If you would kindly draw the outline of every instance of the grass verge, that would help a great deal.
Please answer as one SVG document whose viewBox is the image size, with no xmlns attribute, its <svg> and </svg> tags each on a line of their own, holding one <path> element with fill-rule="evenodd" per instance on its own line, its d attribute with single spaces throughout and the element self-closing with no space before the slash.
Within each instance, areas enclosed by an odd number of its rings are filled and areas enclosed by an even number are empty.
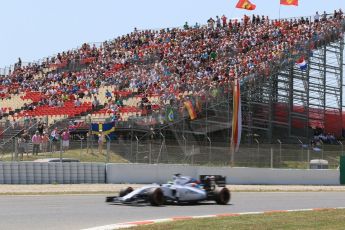
<svg viewBox="0 0 345 230">
<path fill-rule="evenodd" d="M 228 217 L 208 218 L 189 220 L 184 220 L 172 222 L 162 223 L 131 228 L 129 229 L 142 230 L 171 230 L 169 229 L 188 230 L 213 229 L 229 229 L 244 230 L 251 229 L 256 230 L 279 229 L 284 229 L 288 230 L 293 229 L 321 229 L 327 230 L 331 229 L 338 230 L 344 229 L 345 223 L 345 210 L 326 210 L 299 212 L 277 213 L 273 213 L 254 215 L 247 215 Z"/>
<path fill-rule="evenodd" d="M 87 154 L 86 150 L 81 151 L 80 149 L 73 149 L 62 153 L 62 157 L 65 158 L 72 158 L 80 160 L 82 162 L 106 162 L 107 156 L 106 157 L 106 152 L 104 149 L 103 154 L 99 154 L 96 149 L 92 154 L 90 150 Z M 60 156 L 60 152 L 51 153 L 47 152 L 49 153 L 41 153 L 37 156 L 33 156 L 31 153 L 28 155 L 24 154 L 22 160 L 25 161 L 33 161 L 37 159 L 52 158 L 59 158 Z M 114 163 L 129 163 L 126 159 L 117 154 L 113 152 L 110 152 L 109 157 L 109 162 Z M 12 157 L 10 154 L 7 154 L 1 158 L 2 161 L 11 161 Z M 22 156 L 18 156 L 19 159 Z"/>
</svg>

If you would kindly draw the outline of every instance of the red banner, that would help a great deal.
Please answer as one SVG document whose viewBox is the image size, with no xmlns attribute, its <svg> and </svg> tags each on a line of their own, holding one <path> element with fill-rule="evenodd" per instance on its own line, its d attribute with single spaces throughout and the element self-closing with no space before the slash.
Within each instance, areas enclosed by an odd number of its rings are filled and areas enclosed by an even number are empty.
<svg viewBox="0 0 345 230">
<path fill-rule="evenodd" d="M 236 6 L 236 8 L 244 9 L 249 10 L 254 10 L 256 9 L 256 5 L 252 3 L 248 0 L 239 0 L 239 1 Z"/>
<path fill-rule="evenodd" d="M 294 6 L 298 6 L 298 0 L 280 0 L 280 4 L 283 5 Z"/>
</svg>

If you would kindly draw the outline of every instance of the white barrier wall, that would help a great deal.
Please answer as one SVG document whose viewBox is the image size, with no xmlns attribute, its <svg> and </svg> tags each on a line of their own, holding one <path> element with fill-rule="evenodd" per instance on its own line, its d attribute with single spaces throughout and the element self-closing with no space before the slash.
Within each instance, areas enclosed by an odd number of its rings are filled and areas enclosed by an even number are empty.
<svg viewBox="0 0 345 230">
<path fill-rule="evenodd" d="M 334 185 L 339 185 L 339 170 L 310 170 L 288 169 L 247 168 L 213 167 L 161 164 L 156 165 L 142 164 L 116 164 L 90 163 L 49 163 L 27 162 L 0 162 L 0 184 L 50 184 L 54 183 L 63 184 L 90 183 L 163 183 L 172 179 L 172 175 L 178 173 L 195 177 L 196 179 L 200 175 L 223 175 L 227 177 L 227 184 L 272 184 Z"/>
<path fill-rule="evenodd" d="M 92 183 L 105 183 L 105 163 L 80 163 L 76 162 L 66 163 L 51 163 L 29 162 L 0 162 L 0 184 L 50 184 L 54 183 L 63 184 Z"/>
<path fill-rule="evenodd" d="M 176 173 L 192 176 L 197 178 L 200 175 L 221 175 L 226 176 L 228 184 L 264 184 L 271 185 L 276 184 L 287 185 L 291 184 L 298 185 L 339 185 L 339 170 L 319 170 L 285 169 L 250 168 L 211 167 L 198 166 L 161 164 L 156 165 L 140 164 L 106 164 L 107 179 L 107 183 L 164 183 L 167 181 L 172 179 L 172 175 Z"/>
</svg>

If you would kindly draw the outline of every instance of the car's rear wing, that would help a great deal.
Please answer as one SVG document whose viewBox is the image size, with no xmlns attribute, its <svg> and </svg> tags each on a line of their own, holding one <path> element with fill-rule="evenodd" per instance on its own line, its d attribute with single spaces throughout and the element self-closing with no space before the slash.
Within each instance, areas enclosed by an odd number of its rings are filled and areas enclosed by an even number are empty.
<svg viewBox="0 0 345 230">
<path fill-rule="evenodd" d="M 226 185 L 226 178 L 225 176 L 217 175 L 200 175 L 200 180 L 206 190 L 212 190 L 216 187 L 214 186 L 221 187 L 225 187 Z"/>
</svg>

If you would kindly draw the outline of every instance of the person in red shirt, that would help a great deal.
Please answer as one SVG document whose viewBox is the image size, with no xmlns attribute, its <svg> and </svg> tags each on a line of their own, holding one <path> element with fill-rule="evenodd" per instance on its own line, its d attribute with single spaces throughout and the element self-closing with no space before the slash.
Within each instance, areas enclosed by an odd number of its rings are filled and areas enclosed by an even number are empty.
<svg viewBox="0 0 345 230">
<path fill-rule="evenodd" d="M 228 26 L 227 25 L 227 18 L 224 14 L 221 18 L 223 26 L 224 27 Z"/>
<path fill-rule="evenodd" d="M 67 128 L 66 128 L 62 134 L 61 136 L 62 142 L 62 146 L 64 151 L 68 150 L 69 146 L 70 133 L 69 132 Z"/>
</svg>

